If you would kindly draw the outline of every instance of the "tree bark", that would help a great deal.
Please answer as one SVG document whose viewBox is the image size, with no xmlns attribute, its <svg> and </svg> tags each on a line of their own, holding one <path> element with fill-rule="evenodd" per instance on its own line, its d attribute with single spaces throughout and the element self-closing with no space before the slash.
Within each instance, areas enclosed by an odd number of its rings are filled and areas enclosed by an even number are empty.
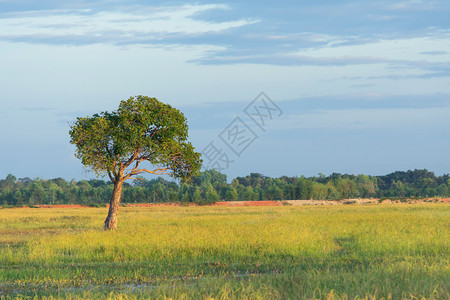
<svg viewBox="0 0 450 300">
<path fill-rule="evenodd" d="M 109 206 L 109 210 L 108 215 L 104 223 L 104 230 L 115 230 L 117 229 L 118 217 L 118 211 L 119 209 L 122 192 L 122 188 L 124 180 L 119 180 L 114 183 L 114 187 Z"/>
</svg>

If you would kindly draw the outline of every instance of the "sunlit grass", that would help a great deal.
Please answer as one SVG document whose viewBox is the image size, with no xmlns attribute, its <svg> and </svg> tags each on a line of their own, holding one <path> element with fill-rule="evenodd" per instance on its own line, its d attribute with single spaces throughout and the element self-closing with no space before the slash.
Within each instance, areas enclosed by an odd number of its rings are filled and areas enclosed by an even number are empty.
<svg viewBox="0 0 450 300">
<path fill-rule="evenodd" d="M 445 204 L 300 207 L 182 207 L 122 208 L 119 215 L 119 230 L 114 232 L 102 232 L 102 223 L 106 215 L 106 208 L 36 209 L 0 209 L 0 295 L 24 293 L 30 295 L 53 295 L 97 298 L 106 296 L 149 297 L 199 298 L 203 297 L 244 298 L 366 298 L 408 298 L 413 297 L 448 298 L 450 287 L 449 251 L 450 239 L 450 206 Z"/>
</svg>

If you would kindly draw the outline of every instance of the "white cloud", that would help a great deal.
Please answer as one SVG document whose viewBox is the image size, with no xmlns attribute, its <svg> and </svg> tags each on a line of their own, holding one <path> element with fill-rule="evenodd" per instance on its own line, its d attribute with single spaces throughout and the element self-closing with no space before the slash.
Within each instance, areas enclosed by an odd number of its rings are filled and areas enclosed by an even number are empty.
<svg viewBox="0 0 450 300">
<path fill-rule="evenodd" d="M 368 58 L 378 59 L 381 62 L 385 61 L 426 60 L 432 62 L 443 62 L 450 61 L 450 33 L 441 33 L 436 36 L 389 40 L 383 39 L 370 43 L 351 45 L 343 45 L 332 47 L 311 48 L 292 53 L 295 55 L 301 55 L 313 58 L 342 58 L 349 57 L 356 58 L 358 57 L 363 59 Z M 442 55 L 437 56 L 430 53 L 436 51 L 441 51 Z"/>
<path fill-rule="evenodd" d="M 217 32 L 258 22 L 257 20 L 238 20 L 223 22 L 208 22 L 192 18 L 195 14 L 209 10 L 220 9 L 229 9 L 224 5 L 212 4 L 214 5 L 191 5 L 167 7 L 136 8 L 130 11 L 113 11 L 93 12 L 89 10 L 48 10 L 28 12 L 3 16 L 0 20 L 0 39 L 17 39 L 22 40 L 43 38 L 48 39 L 89 37 L 93 38 L 97 37 L 101 41 L 111 36 L 111 41 L 129 40 L 134 43 L 144 40 L 160 39 L 164 34 L 201 34 L 209 32 Z"/>
</svg>

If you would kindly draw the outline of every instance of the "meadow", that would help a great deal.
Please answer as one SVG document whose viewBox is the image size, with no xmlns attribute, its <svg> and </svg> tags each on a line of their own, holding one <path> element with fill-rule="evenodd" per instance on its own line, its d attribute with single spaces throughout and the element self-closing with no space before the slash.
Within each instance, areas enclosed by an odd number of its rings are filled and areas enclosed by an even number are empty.
<svg viewBox="0 0 450 300">
<path fill-rule="evenodd" d="M 119 231 L 102 232 L 103 222 L 107 212 L 106 208 L 44 208 L 0 209 L 0 298 L 107 298 L 132 299 L 136 298 L 215 299 L 450 299 L 450 204 L 382 204 L 382 205 L 245 207 L 123 207 L 119 214 Z"/>
</svg>

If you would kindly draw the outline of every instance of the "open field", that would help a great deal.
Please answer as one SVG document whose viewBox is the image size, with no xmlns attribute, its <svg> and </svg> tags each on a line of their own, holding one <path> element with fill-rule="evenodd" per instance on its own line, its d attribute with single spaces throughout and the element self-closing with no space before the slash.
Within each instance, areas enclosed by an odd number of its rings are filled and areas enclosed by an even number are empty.
<svg viewBox="0 0 450 300">
<path fill-rule="evenodd" d="M 102 232 L 102 224 L 107 212 L 105 208 L 0 209 L 0 297 L 49 296 L 67 298 L 137 298 L 144 297 L 165 298 L 283 298 L 353 299 L 412 298 L 448 299 L 450 295 L 450 204 L 416 204 L 337 206 L 205 207 L 122 207 L 119 216 L 119 230 L 115 232 Z"/>
</svg>

